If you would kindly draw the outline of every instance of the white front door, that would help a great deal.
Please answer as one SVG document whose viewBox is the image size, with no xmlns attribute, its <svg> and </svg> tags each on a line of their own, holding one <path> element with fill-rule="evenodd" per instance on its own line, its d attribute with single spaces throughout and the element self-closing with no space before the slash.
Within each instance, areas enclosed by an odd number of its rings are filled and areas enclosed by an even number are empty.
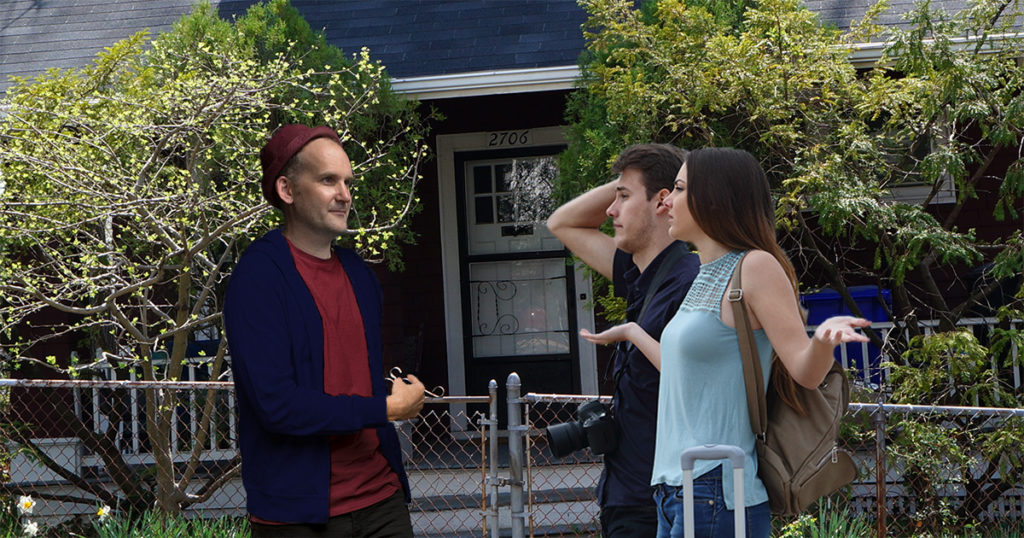
<svg viewBox="0 0 1024 538">
<path fill-rule="evenodd" d="M 564 148 L 560 128 L 523 131 L 529 143 L 493 147 L 494 133 L 438 136 L 438 149 L 448 342 L 449 383 L 453 394 L 484 394 L 489 380 L 494 378 L 503 389 L 508 373 L 517 372 L 522 380 L 524 392 L 597 393 L 597 379 L 593 346 L 579 346 L 578 329 L 593 327 L 593 313 L 583 307 L 590 294 L 589 282 L 567 262 L 565 247 L 549 233 L 544 223 L 553 208 L 549 189 L 557 171 L 554 156 Z"/>
</svg>

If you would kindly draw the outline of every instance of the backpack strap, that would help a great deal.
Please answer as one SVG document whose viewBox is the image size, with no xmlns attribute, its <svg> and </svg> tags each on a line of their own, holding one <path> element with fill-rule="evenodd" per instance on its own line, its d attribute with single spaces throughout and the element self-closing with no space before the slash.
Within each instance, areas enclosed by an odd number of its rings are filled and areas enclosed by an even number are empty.
<svg viewBox="0 0 1024 538">
<path fill-rule="evenodd" d="M 767 425 L 767 407 L 764 389 L 764 376 L 758 356 L 757 349 L 744 300 L 741 285 L 741 268 L 746 252 L 741 255 L 734 269 L 728 292 L 728 299 L 733 309 L 734 319 L 742 360 L 749 416 L 753 432 L 758 439 L 764 442 Z"/>
</svg>

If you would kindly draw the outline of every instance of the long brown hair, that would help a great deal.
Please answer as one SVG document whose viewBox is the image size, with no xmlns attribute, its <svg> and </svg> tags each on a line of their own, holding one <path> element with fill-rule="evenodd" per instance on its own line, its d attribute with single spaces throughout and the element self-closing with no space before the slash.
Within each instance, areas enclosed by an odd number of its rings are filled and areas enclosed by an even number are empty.
<svg viewBox="0 0 1024 538">
<path fill-rule="evenodd" d="M 755 157 L 746 151 L 732 148 L 703 148 L 689 152 L 684 163 L 687 175 L 687 206 L 697 226 L 712 239 L 734 250 L 758 249 L 770 253 L 780 263 L 791 283 L 794 294 L 798 300 L 797 279 L 794 267 L 778 243 L 776 235 L 774 204 L 772 200 L 770 187 L 764 171 Z M 784 366 L 776 367 L 779 360 L 776 354 L 772 356 L 771 383 L 782 400 L 799 412 L 805 412 L 796 397 L 798 386 Z"/>
</svg>

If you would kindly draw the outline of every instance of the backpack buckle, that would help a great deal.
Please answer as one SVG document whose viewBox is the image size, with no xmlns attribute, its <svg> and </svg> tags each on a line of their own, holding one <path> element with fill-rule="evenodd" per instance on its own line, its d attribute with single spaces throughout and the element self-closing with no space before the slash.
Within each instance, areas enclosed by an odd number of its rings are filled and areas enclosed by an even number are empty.
<svg viewBox="0 0 1024 538">
<path fill-rule="evenodd" d="M 731 302 L 736 302 L 742 300 L 743 296 L 743 292 L 742 289 L 730 289 L 728 293 L 728 300 Z"/>
</svg>

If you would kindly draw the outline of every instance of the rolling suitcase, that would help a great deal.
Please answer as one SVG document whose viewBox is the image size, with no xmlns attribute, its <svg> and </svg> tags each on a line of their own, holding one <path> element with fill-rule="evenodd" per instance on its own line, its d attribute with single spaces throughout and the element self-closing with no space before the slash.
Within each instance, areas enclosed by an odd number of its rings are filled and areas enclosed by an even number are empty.
<svg viewBox="0 0 1024 538">
<path fill-rule="evenodd" d="M 745 521 L 744 480 L 743 474 L 745 454 L 739 447 L 732 445 L 718 445 L 713 444 L 689 448 L 683 451 L 681 458 L 681 463 L 683 472 L 684 502 L 684 524 L 685 538 L 694 538 L 694 500 L 693 471 L 695 460 L 715 460 L 728 458 L 732 463 L 735 495 L 734 508 L 734 518 L 735 536 L 740 537 L 746 537 Z"/>
</svg>

